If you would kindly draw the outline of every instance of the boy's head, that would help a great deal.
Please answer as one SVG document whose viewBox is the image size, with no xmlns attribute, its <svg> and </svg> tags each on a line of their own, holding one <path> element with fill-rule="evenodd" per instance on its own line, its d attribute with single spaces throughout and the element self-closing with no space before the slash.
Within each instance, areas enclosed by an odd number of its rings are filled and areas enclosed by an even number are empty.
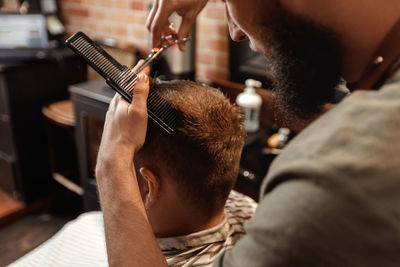
<svg viewBox="0 0 400 267">
<path fill-rule="evenodd" d="M 237 107 L 231 104 L 227 98 L 220 92 L 212 88 L 188 81 L 175 81 L 167 82 L 156 80 L 151 83 L 151 90 L 155 90 L 173 106 L 181 117 L 183 122 L 174 135 L 168 135 L 159 127 L 149 120 L 145 144 L 135 156 L 135 166 L 141 192 L 150 222 L 156 235 L 163 236 L 186 234 L 210 226 L 211 221 L 221 217 L 226 199 L 236 180 L 242 148 L 243 148 L 245 133 L 241 125 L 241 116 Z"/>
</svg>

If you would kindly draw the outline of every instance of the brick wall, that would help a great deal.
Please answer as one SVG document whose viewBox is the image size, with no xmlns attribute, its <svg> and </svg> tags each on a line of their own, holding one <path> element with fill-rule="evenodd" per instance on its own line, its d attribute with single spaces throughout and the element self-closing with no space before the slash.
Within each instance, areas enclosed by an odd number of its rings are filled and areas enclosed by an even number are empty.
<svg viewBox="0 0 400 267">
<path fill-rule="evenodd" d="M 148 42 L 149 34 L 145 26 L 151 0 L 59 0 L 61 11 L 61 16 L 66 26 L 68 35 L 78 31 L 82 31 L 87 33 L 93 38 L 103 38 L 107 37 L 115 39 L 120 45 L 134 45 L 143 49 L 148 49 L 149 41 Z M 198 17 L 197 24 L 196 55 L 196 73 L 198 79 L 208 81 L 214 77 L 223 78 L 228 78 L 228 32 L 226 23 L 224 6 L 221 1 L 214 0 L 210 0 L 208 4 Z"/>
</svg>

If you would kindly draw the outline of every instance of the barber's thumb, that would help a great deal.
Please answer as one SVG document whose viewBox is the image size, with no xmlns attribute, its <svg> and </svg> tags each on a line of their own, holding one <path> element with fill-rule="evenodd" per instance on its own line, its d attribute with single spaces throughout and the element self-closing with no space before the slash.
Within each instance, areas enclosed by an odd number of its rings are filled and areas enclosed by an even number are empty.
<svg viewBox="0 0 400 267">
<path fill-rule="evenodd" d="M 144 74 L 142 72 L 138 74 L 137 78 L 137 82 L 132 97 L 132 104 L 136 105 L 145 105 L 146 103 L 149 91 L 149 79 L 148 75 Z"/>
</svg>

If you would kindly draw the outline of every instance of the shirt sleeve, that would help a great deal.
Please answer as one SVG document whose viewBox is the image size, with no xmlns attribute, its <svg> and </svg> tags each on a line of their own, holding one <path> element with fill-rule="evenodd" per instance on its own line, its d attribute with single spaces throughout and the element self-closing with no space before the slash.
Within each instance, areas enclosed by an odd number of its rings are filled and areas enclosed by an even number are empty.
<svg viewBox="0 0 400 267">
<path fill-rule="evenodd" d="M 305 179 L 297 179 L 283 182 L 278 185 L 263 198 L 258 207 L 253 221 L 245 226 L 247 234 L 237 242 L 233 248 L 222 253 L 214 263 L 214 266 L 331 266 L 398 266 L 400 259 L 399 231 L 378 209 L 350 194 L 337 193 L 327 188 Z"/>
</svg>

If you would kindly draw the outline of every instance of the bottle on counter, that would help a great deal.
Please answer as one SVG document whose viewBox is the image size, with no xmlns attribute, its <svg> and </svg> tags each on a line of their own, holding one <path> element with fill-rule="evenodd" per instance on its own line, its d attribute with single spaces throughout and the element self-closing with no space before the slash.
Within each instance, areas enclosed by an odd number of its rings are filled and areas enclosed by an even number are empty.
<svg viewBox="0 0 400 267">
<path fill-rule="evenodd" d="M 259 118 L 260 110 L 262 103 L 262 99 L 260 95 L 256 93 L 255 88 L 261 87 L 262 83 L 259 81 L 251 79 L 247 79 L 245 83 L 246 87 L 243 92 L 238 95 L 236 99 L 236 102 L 241 109 L 244 115 L 244 119 L 243 124 L 246 132 L 251 133 L 258 131 L 259 127 Z"/>
</svg>

